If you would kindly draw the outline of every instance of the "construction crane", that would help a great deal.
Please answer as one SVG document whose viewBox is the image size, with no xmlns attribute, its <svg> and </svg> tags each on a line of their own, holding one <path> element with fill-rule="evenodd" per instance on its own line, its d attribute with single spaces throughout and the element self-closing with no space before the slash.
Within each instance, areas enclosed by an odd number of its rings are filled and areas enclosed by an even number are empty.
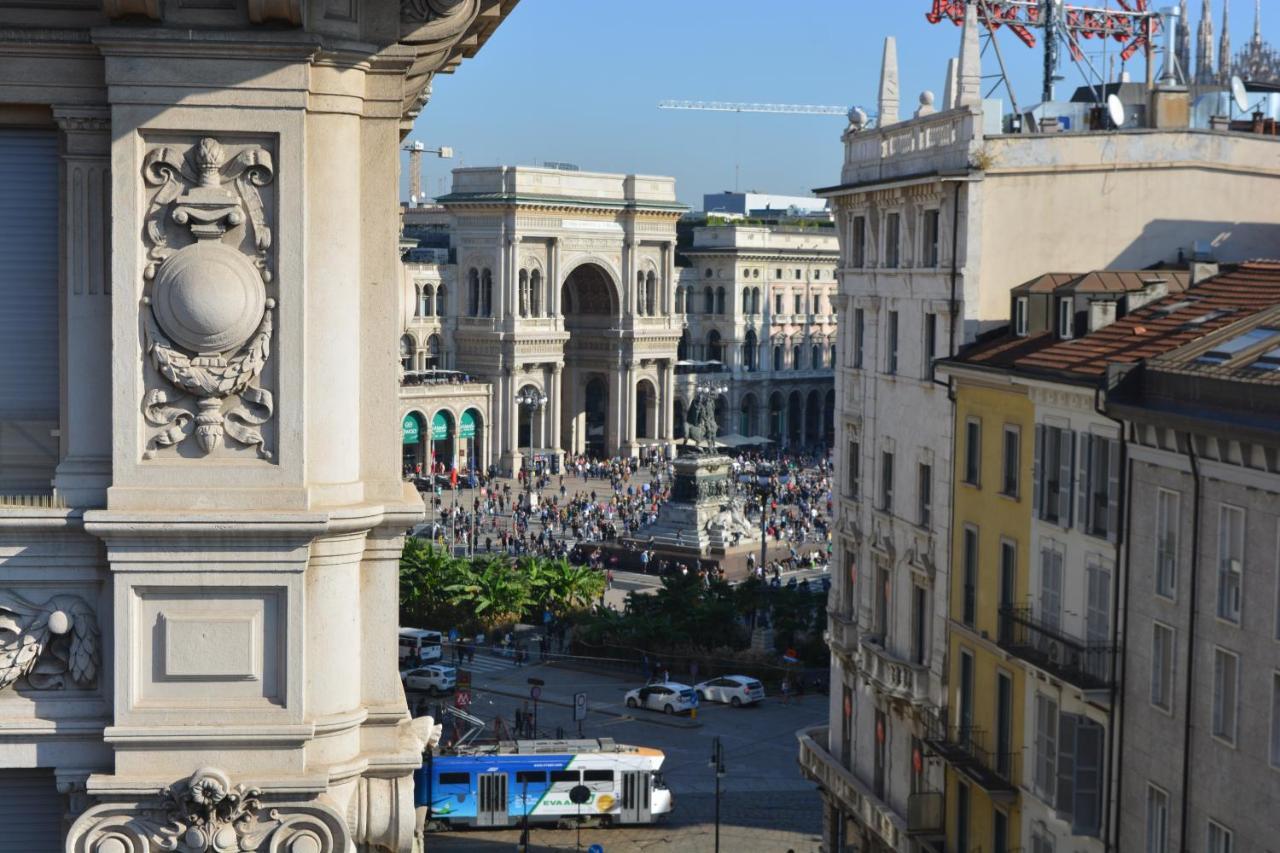
<svg viewBox="0 0 1280 853">
<path fill-rule="evenodd" d="M 1058 81 L 1059 43 L 1064 42 L 1074 62 L 1087 64 L 1097 78 L 1103 79 L 1089 61 L 1081 45 L 1081 39 L 1111 39 L 1124 45 L 1119 54 L 1122 61 L 1129 61 L 1140 49 L 1146 52 L 1149 83 L 1151 78 L 1151 57 L 1154 34 L 1160 25 L 1160 13 L 1150 8 L 1149 0 L 1115 0 L 1119 8 L 1085 6 L 1066 3 L 1061 0 L 933 0 L 932 10 L 925 14 L 930 24 L 948 20 L 958 25 L 963 24 L 966 8 L 971 2 L 977 7 L 978 19 L 992 37 L 998 28 L 1007 26 L 1027 47 L 1036 47 L 1037 39 L 1031 29 L 1044 29 L 1044 69 L 1042 100 L 1052 101 L 1054 84 Z"/>
<path fill-rule="evenodd" d="M 745 103 L 709 101 L 665 100 L 658 103 L 658 109 L 690 110 L 784 114 L 835 115 L 847 116 L 852 108 L 837 106 L 755 103 Z"/>
<path fill-rule="evenodd" d="M 431 153 L 445 159 L 452 158 L 454 152 L 451 146 L 442 146 L 438 148 L 427 148 L 421 141 L 415 141 L 402 146 L 402 150 L 409 153 L 410 185 L 410 193 L 411 205 L 416 205 L 422 197 L 422 154 Z"/>
</svg>

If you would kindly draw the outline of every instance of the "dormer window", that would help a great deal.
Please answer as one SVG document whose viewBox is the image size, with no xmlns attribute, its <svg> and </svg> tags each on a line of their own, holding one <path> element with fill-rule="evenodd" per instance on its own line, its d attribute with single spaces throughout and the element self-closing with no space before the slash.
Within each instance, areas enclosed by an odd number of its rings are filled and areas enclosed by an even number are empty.
<svg viewBox="0 0 1280 853">
<path fill-rule="evenodd" d="M 1014 303 L 1014 329 L 1015 335 L 1022 337 L 1028 334 L 1028 297 L 1017 297 Z"/>
<path fill-rule="evenodd" d="M 1058 306 L 1058 321 L 1059 337 L 1062 339 L 1071 339 L 1074 335 L 1073 325 L 1074 321 L 1073 302 L 1071 298 L 1059 299 Z"/>
</svg>

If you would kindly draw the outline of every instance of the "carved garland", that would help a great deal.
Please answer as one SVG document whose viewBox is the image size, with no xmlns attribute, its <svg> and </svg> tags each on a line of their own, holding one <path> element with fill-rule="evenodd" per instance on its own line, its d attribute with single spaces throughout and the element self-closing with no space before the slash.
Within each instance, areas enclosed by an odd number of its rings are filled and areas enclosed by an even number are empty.
<svg viewBox="0 0 1280 853">
<path fill-rule="evenodd" d="M 36 605 L 14 592 L 0 589 L 0 691 L 24 677 L 33 689 L 57 689 L 72 685 L 82 688 L 93 687 L 101 663 L 100 634 L 94 610 L 83 599 L 73 595 L 55 595 L 42 605 Z"/>
<path fill-rule="evenodd" d="M 271 393 L 257 384 L 270 353 L 275 300 L 266 297 L 265 285 L 273 280 L 267 261 L 272 239 L 259 189 L 273 182 L 272 156 L 262 148 L 249 148 L 230 158 L 216 139 L 205 137 L 185 156 L 170 146 L 153 149 L 144 159 L 143 178 L 155 190 L 145 220 L 149 263 L 143 275 L 150 283 L 142 312 L 146 350 L 155 369 L 174 389 L 152 389 L 146 394 L 142 409 L 146 422 L 158 428 L 149 438 L 144 458 L 152 458 L 158 448 L 178 445 L 194 433 L 201 450 L 208 455 L 228 437 L 270 459 L 260 427 L 272 417 L 274 405 Z M 240 225 L 249 229 L 251 259 L 222 238 Z M 184 228 L 195 242 L 175 249 L 170 221 Z M 195 398 L 195 412 L 181 404 Z"/>
</svg>

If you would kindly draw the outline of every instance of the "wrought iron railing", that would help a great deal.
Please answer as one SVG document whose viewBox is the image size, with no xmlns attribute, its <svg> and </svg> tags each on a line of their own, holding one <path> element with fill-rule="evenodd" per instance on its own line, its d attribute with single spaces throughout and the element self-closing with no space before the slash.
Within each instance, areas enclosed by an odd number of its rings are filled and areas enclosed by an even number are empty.
<svg viewBox="0 0 1280 853">
<path fill-rule="evenodd" d="M 1089 643 L 1071 636 L 1037 618 L 1028 606 L 1005 606 L 1000 609 L 999 645 L 1021 658 L 1083 689 L 1089 690 L 1109 688 L 1113 682 L 1113 647 L 1105 644 Z"/>
<path fill-rule="evenodd" d="M 945 711 L 927 718 L 926 744 L 945 760 L 993 795 L 1013 793 L 1019 784 L 1020 754 L 1006 749 L 988 749 L 987 744 L 987 731 L 971 724 L 949 725 L 945 724 Z"/>
</svg>

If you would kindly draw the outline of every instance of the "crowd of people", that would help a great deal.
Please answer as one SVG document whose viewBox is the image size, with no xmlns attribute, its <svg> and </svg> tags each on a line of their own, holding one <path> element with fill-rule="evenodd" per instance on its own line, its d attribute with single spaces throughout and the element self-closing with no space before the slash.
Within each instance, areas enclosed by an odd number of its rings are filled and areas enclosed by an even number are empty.
<svg viewBox="0 0 1280 853">
<path fill-rule="evenodd" d="M 426 535 L 465 553 L 500 553 L 512 556 L 536 555 L 558 559 L 576 553 L 604 570 L 610 568 L 599 545 L 630 537 L 642 540 L 645 528 L 657 521 L 662 505 L 670 499 L 675 465 L 654 453 L 642 459 L 620 457 L 606 460 L 570 457 L 557 475 L 539 469 L 528 484 L 523 470 L 515 480 L 499 479 L 492 470 L 482 475 L 467 475 L 454 487 L 471 486 L 471 494 L 424 485 L 429 506 Z M 832 500 L 830 460 L 826 452 L 766 454 L 747 452 L 732 458 L 734 486 L 749 515 L 757 519 L 764 503 L 763 529 L 770 542 L 787 546 L 788 555 L 761 566 L 752 554 L 747 567 L 762 578 L 778 578 L 783 570 L 820 566 L 830 561 Z M 699 565 L 677 565 L 642 548 L 640 563 L 647 572 L 694 571 L 709 581 L 715 573 Z"/>
</svg>

